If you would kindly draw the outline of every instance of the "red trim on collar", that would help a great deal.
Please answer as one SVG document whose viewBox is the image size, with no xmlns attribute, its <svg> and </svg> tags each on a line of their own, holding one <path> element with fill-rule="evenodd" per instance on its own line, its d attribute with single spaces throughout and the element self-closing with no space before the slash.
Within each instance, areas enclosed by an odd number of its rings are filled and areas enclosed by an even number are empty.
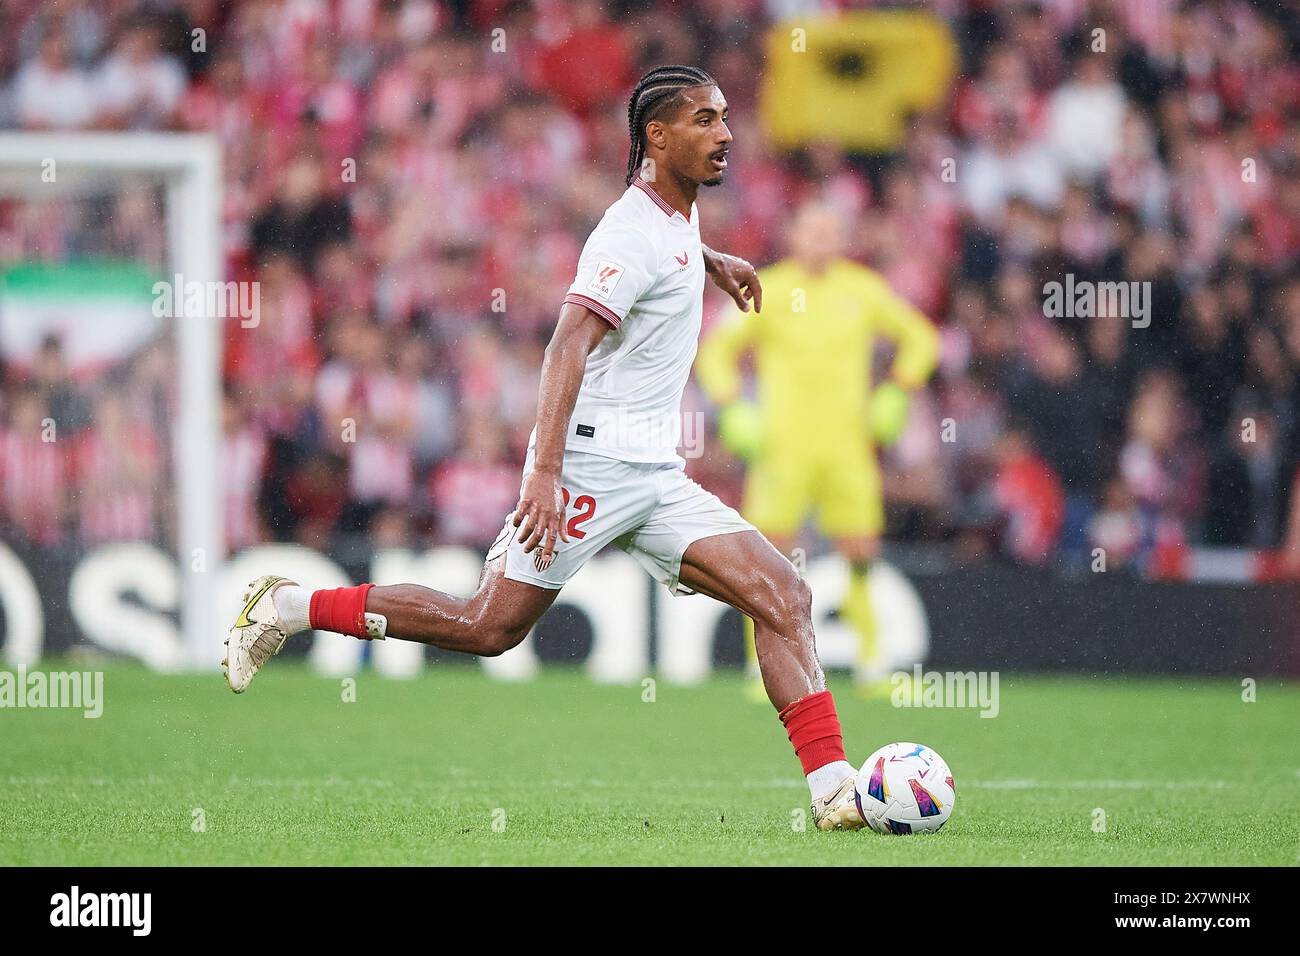
<svg viewBox="0 0 1300 956">
<path fill-rule="evenodd" d="M 642 189 L 651 200 L 663 211 L 670 217 L 681 213 L 673 207 L 647 182 L 639 176 L 634 177 L 632 185 L 636 186 Z M 689 223 L 689 216 L 683 216 Z"/>
</svg>

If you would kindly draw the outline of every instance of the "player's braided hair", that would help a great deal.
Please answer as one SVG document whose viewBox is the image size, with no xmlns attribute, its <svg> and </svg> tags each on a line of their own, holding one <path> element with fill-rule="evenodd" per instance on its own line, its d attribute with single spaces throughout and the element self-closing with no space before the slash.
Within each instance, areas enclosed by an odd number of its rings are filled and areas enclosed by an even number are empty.
<svg viewBox="0 0 1300 956">
<path fill-rule="evenodd" d="M 625 183 L 630 186 L 638 171 L 645 155 L 645 127 L 648 122 L 664 115 L 668 108 L 675 104 L 678 96 L 685 89 L 707 85 L 716 85 L 716 81 L 705 71 L 696 67 L 680 65 L 665 65 L 647 72 L 638 82 L 630 98 L 628 108 L 629 132 L 631 143 Z"/>
</svg>

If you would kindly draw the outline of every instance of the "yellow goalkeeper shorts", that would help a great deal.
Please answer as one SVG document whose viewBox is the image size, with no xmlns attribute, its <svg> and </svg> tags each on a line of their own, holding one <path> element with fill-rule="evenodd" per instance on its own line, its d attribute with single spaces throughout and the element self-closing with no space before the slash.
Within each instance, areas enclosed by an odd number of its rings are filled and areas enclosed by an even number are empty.
<svg viewBox="0 0 1300 956">
<path fill-rule="evenodd" d="M 883 497 L 879 467 L 873 452 L 835 450 L 812 455 L 788 450 L 783 454 L 767 454 L 754 461 L 747 476 L 743 508 L 744 517 L 765 534 L 784 537 L 796 535 L 802 528 L 812 510 L 816 507 L 816 526 L 823 535 L 832 538 L 857 537 L 879 537 L 884 531 Z"/>
</svg>

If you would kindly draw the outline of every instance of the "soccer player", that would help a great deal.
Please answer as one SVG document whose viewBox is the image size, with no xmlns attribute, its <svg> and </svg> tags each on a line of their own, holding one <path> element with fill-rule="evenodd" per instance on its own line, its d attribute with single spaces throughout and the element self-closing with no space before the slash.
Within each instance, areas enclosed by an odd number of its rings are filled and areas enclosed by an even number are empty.
<svg viewBox="0 0 1300 956">
<path fill-rule="evenodd" d="M 767 309 L 760 314 L 734 312 L 718 324 L 702 342 L 696 372 L 706 393 L 720 406 L 720 437 L 735 452 L 751 461 L 741 511 L 784 553 L 789 554 L 811 510 L 816 507 L 818 527 L 850 565 L 849 586 L 839 612 L 860 637 L 854 678 L 864 696 L 878 696 L 889 691 L 876 636 L 876 623 L 869 596 L 869 570 L 878 556 L 884 518 L 880 477 L 874 444 L 894 441 L 906 420 L 909 391 L 922 386 L 938 362 L 939 336 L 926 317 L 894 293 L 879 274 L 843 257 L 846 224 L 838 210 L 816 201 L 800 207 L 789 232 L 790 257 L 758 272 L 767 294 Z M 896 350 L 889 380 L 871 390 L 872 353 L 879 335 L 893 342 Z M 740 356 L 753 352 L 758 386 L 758 407 L 741 399 Z M 751 670 L 756 667 L 752 638 L 746 641 Z"/>
<path fill-rule="evenodd" d="M 726 100 L 711 76 L 696 67 L 663 66 L 646 73 L 635 87 L 628 107 L 631 144 L 624 194 L 611 205 L 586 242 L 543 362 L 536 427 L 530 437 L 518 503 L 486 557 L 476 593 L 465 599 L 413 584 L 312 590 L 273 575 L 255 579 L 227 640 L 226 676 L 233 691 L 243 692 L 260 668 L 293 634 L 312 628 L 369 638 L 393 637 L 483 656 L 497 656 L 521 642 L 570 577 L 609 542 L 627 551 L 674 594 L 703 593 L 728 604 L 754 620 L 757 656 L 765 686 L 807 776 L 815 824 L 823 830 L 860 828 L 852 766 L 845 758 L 839 721 L 815 650 L 809 587 L 786 558 L 734 510 L 687 477 L 676 450 L 680 440 L 680 401 L 697 349 L 706 272 L 743 308 L 761 309 L 761 286 L 750 264 L 703 247 L 695 198 L 701 186 L 721 184 L 731 143 Z"/>
</svg>

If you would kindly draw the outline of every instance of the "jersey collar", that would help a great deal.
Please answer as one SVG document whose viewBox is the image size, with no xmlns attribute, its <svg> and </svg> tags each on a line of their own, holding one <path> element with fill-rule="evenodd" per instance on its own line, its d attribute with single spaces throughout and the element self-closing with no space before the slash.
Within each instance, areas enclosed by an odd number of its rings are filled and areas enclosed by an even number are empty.
<svg viewBox="0 0 1300 956">
<path fill-rule="evenodd" d="M 641 189 L 651 200 L 657 206 L 667 215 L 671 218 L 675 216 L 680 217 L 689 223 L 691 220 L 673 207 L 646 181 L 639 176 L 634 177 L 632 185 Z"/>
</svg>

